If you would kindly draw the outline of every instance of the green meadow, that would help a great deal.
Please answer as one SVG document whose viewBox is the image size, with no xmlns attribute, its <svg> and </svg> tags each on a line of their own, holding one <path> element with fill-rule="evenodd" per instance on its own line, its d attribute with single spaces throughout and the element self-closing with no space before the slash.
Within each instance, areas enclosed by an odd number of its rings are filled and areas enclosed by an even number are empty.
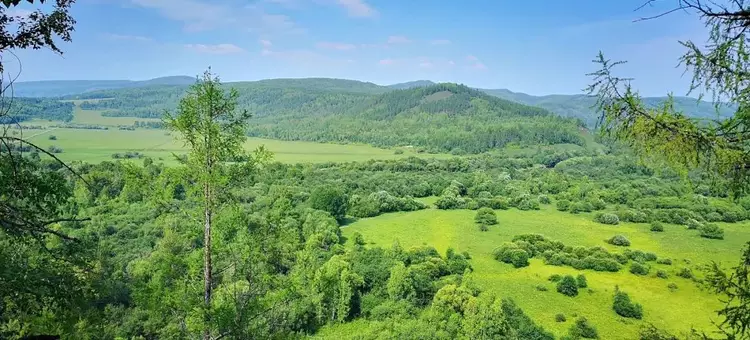
<svg viewBox="0 0 750 340">
<path fill-rule="evenodd" d="M 128 130 L 96 130 L 59 128 L 44 131 L 36 130 L 25 131 L 25 135 L 32 136 L 29 140 L 41 147 L 46 148 L 52 145 L 62 148 L 63 152 L 56 156 L 66 161 L 78 160 L 88 162 L 97 162 L 112 160 L 113 153 L 139 152 L 158 161 L 163 161 L 167 164 L 175 164 L 173 153 L 179 154 L 186 153 L 186 149 L 165 130 L 146 129 Z M 249 138 L 245 145 L 247 150 L 252 150 L 261 145 L 273 152 L 275 160 L 286 163 L 305 163 L 363 161 L 373 159 L 394 159 L 412 156 L 437 157 L 447 158 L 449 155 L 425 155 L 405 150 L 403 154 L 395 154 L 394 150 L 377 148 L 366 145 L 349 145 L 294 141 L 285 141 L 256 138 Z M 55 136 L 56 140 L 50 140 L 48 136 Z"/>
<path fill-rule="evenodd" d="M 710 331 L 720 304 L 716 296 L 700 289 L 694 281 L 674 275 L 679 268 L 690 267 L 696 274 L 700 267 L 712 260 L 734 267 L 743 244 L 750 239 L 750 223 L 720 224 L 726 231 L 725 240 L 712 240 L 699 237 L 697 230 L 687 230 L 684 226 L 666 225 L 663 233 L 650 232 L 648 224 L 622 223 L 616 226 L 605 225 L 594 222 L 589 214 L 575 215 L 557 211 L 550 205 L 543 206 L 540 211 L 496 210 L 499 224 L 482 233 L 473 220 L 476 211 L 427 209 L 421 211 L 392 213 L 356 221 L 343 229 L 343 235 L 350 236 L 355 232 L 360 232 L 368 243 L 388 247 L 396 240 L 405 248 L 426 244 L 434 246 L 443 254 L 450 246 L 459 252 L 468 251 L 472 257 L 473 277 L 483 290 L 504 297 L 511 297 L 536 321 L 558 336 L 564 335 L 577 316 L 585 316 L 596 326 L 602 339 L 635 339 L 640 326 L 647 323 L 680 334 L 694 328 Z M 625 248 L 608 245 L 604 240 L 616 234 L 623 234 L 632 242 L 630 249 L 654 252 L 661 258 L 672 258 L 673 265 L 652 264 L 650 273 L 646 276 L 639 276 L 629 273 L 627 266 L 616 273 L 608 273 L 545 265 L 540 259 L 532 258 L 530 266 L 518 269 L 495 260 L 492 256 L 493 250 L 517 234 L 537 233 L 572 246 L 602 246 L 611 251 L 620 252 Z M 644 307 L 644 319 L 639 321 L 620 317 L 612 310 L 613 293 L 616 285 Z M 554 284 L 546 279 L 553 274 L 574 274 L 583 273 L 588 280 L 588 289 L 582 289 L 577 297 L 570 297 L 557 293 Z M 352 334 L 357 323 L 326 328 L 320 337 L 335 338 L 344 334 Z M 669 274 L 668 279 L 655 278 L 656 269 L 666 270 Z M 556 322 L 554 316 L 559 313 L 566 315 L 568 322 Z M 671 282 L 679 288 L 672 292 L 668 287 Z M 540 291 L 537 286 L 547 287 L 547 291 Z"/>
</svg>

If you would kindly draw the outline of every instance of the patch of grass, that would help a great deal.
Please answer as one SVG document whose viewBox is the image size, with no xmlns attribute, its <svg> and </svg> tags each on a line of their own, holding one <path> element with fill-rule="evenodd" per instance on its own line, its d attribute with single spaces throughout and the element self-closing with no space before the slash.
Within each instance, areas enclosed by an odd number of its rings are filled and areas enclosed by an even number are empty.
<svg viewBox="0 0 750 340">
<path fill-rule="evenodd" d="M 138 152 L 154 159 L 158 163 L 161 157 L 166 164 L 176 164 L 171 153 L 182 154 L 187 152 L 181 143 L 173 139 L 166 130 L 142 129 L 132 131 L 126 130 L 110 129 L 106 130 L 66 129 L 30 130 L 25 132 L 25 136 L 36 135 L 29 140 L 46 149 L 53 143 L 66 151 L 60 155 L 62 160 L 69 161 L 78 160 L 88 162 L 97 162 L 112 160 L 113 153 Z M 347 145 L 292 141 L 284 141 L 256 138 L 249 138 L 244 147 L 248 150 L 252 150 L 261 145 L 265 145 L 267 149 L 274 153 L 274 160 L 286 163 L 302 163 L 363 161 L 373 159 L 394 159 L 415 156 L 426 158 L 444 158 L 450 156 L 444 155 L 437 155 L 419 154 L 409 151 L 399 155 L 393 154 L 392 150 L 377 148 L 365 145 Z M 54 133 L 58 140 L 49 140 L 47 134 Z"/>
<path fill-rule="evenodd" d="M 549 204 L 538 211 L 500 210 L 495 211 L 503 226 L 486 232 L 479 231 L 474 222 L 475 211 L 426 209 L 421 211 L 394 213 L 360 220 L 342 229 L 346 237 L 357 231 L 369 242 L 388 248 L 397 238 L 404 248 L 425 244 L 434 245 L 441 253 L 451 246 L 459 252 L 467 251 L 472 254 L 473 278 L 482 289 L 500 296 L 513 298 L 523 310 L 544 327 L 559 336 L 567 334 L 566 324 L 554 321 L 556 313 L 585 316 L 598 330 L 602 339 L 636 339 L 641 322 L 623 323 L 611 308 L 615 285 L 629 292 L 630 297 L 644 306 L 643 323 L 650 323 L 674 333 L 689 331 L 690 327 L 712 331 L 711 320 L 721 305 L 717 296 L 701 290 L 692 282 L 682 282 L 679 289 L 670 289 L 664 280 L 653 276 L 634 275 L 625 270 L 615 273 L 576 270 L 566 266 L 559 267 L 546 265 L 538 258 L 531 258 L 529 267 L 517 268 L 493 259 L 493 250 L 520 234 L 537 233 L 572 246 L 602 246 L 613 252 L 620 253 L 624 249 L 600 242 L 612 236 L 612 227 L 592 221 L 592 214 L 572 214 L 557 211 Z M 725 231 L 725 240 L 719 242 L 697 236 L 694 231 L 678 228 L 668 233 L 652 233 L 648 224 L 620 222 L 617 232 L 625 236 L 642 251 L 655 253 L 664 258 L 689 259 L 692 265 L 699 266 L 712 260 L 727 263 L 735 263 L 744 243 L 750 240 L 750 223 L 727 224 L 719 223 Z M 582 272 L 586 275 L 588 287 L 597 287 L 595 291 L 572 298 L 559 294 L 541 294 L 536 287 L 540 285 L 549 285 L 548 277 L 553 274 L 576 276 Z M 650 262 L 651 269 L 673 271 L 670 266 Z"/>
</svg>

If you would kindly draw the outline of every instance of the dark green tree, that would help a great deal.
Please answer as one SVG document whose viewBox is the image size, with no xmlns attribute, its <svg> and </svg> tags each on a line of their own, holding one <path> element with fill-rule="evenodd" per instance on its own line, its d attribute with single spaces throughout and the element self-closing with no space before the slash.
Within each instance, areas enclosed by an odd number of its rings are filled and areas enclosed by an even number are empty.
<svg viewBox="0 0 750 340">
<path fill-rule="evenodd" d="M 312 208 L 328 212 L 339 222 L 344 221 L 348 207 L 348 198 L 346 194 L 341 188 L 326 186 L 316 188 L 311 194 L 309 199 Z"/>
</svg>

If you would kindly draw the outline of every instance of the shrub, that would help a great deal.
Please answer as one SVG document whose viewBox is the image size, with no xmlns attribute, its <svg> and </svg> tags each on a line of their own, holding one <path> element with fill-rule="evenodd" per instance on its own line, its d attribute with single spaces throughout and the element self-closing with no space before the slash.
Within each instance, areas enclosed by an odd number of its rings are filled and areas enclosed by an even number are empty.
<svg viewBox="0 0 750 340">
<path fill-rule="evenodd" d="M 56 154 L 58 153 L 62 153 L 63 151 L 63 149 L 59 147 L 52 145 L 53 146 L 49 146 L 47 150 L 50 153 Z"/>
<path fill-rule="evenodd" d="M 536 288 L 539 291 L 545 292 L 548 291 L 548 288 L 544 286 L 540 285 L 537 285 Z"/>
<path fill-rule="evenodd" d="M 491 199 L 489 203 L 489 207 L 493 209 L 497 209 L 506 210 L 508 209 L 510 205 L 507 199 L 503 197 L 496 197 L 492 199 Z"/>
<path fill-rule="evenodd" d="M 642 264 L 638 262 L 633 262 L 630 267 L 630 272 L 637 275 L 647 275 L 649 272 L 650 268 L 646 265 Z"/>
<path fill-rule="evenodd" d="M 560 199 L 562 200 L 557 200 L 556 205 L 556 209 L 559 211 L 566 211 L 571 207 L 571 203 L 570 201 L 565 199 Z"/>
<path fill-rule="evenodd" d="M 656 277 L 664 279 L 667 279 L 668 277 L 668 275 L 666 271 L 662 270 L 657 270 L 656 275 Z"/>
<path fill-rule="evenodd" d="M 630 246 L 630 242 L 625 236 L 621 235 L 616 235 L 606 241 L 608 242 L 607 243 L 617 246 L 626 246 L 624 247 Z"/>
<path fill-rule="evenodd" d="M 465 201 L 462 197 L 450 195 L 443 195 L 434 203 L 437 208 L 442 210 L 455 209 L 460 209 L 465 205 Z"/>
<path fill-rule="evenodd" d="M 394 154 L 399 155 L 403 154 L 405 152 L 401 149 L 396 149 L 394 152 Z"/>
<path fill-rule="evenodd" d="M 520 210 L 540 210 L 539 201 L 535 199 L 525 199 L 521 201 L 517 204 L 517 208 Z"/>
<path fill-rule="evenodd" d="M 668 258 L 664 258 L 656 261 L 657 264 L 670 265 L 672 265 L 672 260 Z"/>
<path fill-rule="evenodd" d="M 599 337 L 596 328 L 591 325 L 585 317 L 579 317 L 576 321 L 574 325 L 570 328 L 569 332 L 569 336 L 574 339 L 582 338 L 589 339 L 598 339 Z"/>
<path fill-rule="evenodd" d="M 494 258 L 499 261 L 506 263 L 512 264 L 516 268 L 524 267 L 529 265 L 528 260 L 530 256 L 526 250 L 519 248 L 516 244 L 512 243 L 506 243 L 499 248 L 494 251 Z"/>
<path fill-rule="evenodd" d="M 564 314 L 559 313 L 555 315 L 555 321 L 558 322 L 566 322 L 567 320 Z"/>
<path fill-rule="evenodd" d="M 667 286 L 669 290 L 673 292 L 678 289 L 678 286 L 674 283 L 669 283 L 671 284 L 667 284 L 669 285 Z"/>
<path fill-rule="evenodd" d="M 619 315 L 627 318 L 642 319 L 643 313 L 642 307 L 640 304 L 634 303 L 631 301 L 627 293 L 619 291 L 619 289 L 616 289 L 614 297 L 613 306 L 614 311 Z"/>
<path fill-rule="evenodd" d="M 550 198 L 546 195 L 539 195 L 538 198 L 538 202 L 541 204 L 549 204 L 551 203 Z"/>
<path fill-rule="evenodd" d="M 724 239 L 724 230 L 717 225 L 712 223 L 706 223 L 703 227 L 699 229 L 701 237 L 712 239 Z"/>
<path fill-rule="evenodd" d="M 612 225 L 616 225 L 619 224 L 619 219 L 617 215 L 610 213 L 597 213 L 594 219 L 597 222 L 604 224 Z"/>
<path fill-rule="evenodd" d="M 586 201 L 580 201 L 573 203 L 570 207 L 570 212 L 576 214 L 582 212 L 591 212 L 593 209 L 592 204 Z"/>
<path fill-rule="evenodd" d="M 650 224 L 650 231 L 657 232 L 663 232 L 664 230 L 663 224 L 657 221 L 655 221 Z"/>
<path fill-rule="evenodd" d="M 716 212 L 711 212 L 705 215 L 705 219 L 710 222 L 715 222 L 722 221 L 723 217 L 722 215 Z"/>
<path fill-rule="evenodd" d="M 675 274 L 678 276 L 686 279 L 690 279 L 694 278 L 694 276 L 691 269 L 689 268 L 683 267 Z"/>
<path fill-rule="evenodd" d="M 586 288 L 587 286 L 587 282 L 586 278 L 583 274 L 579 274 L 576 278 L 577 284 L 579 288 Z"/>
<path fill-rule="evenodd" d="M 479 227 L 480 231 L 485 232 L 489 230 L 489 229 L 488 225 L 484 224 L 480 224 Z"/>
<path fill-rule="evenodd" d="M 688 219 L 686 223 L 687 229 L 698 229 L 702 227 L 704 225 L 698 221 L 694 219 Z"/>
<path fill-rule="evenodd" d="M 552 282 L 560 282 L 558 281 L 562 280 L 562 276 L 558 274 L 552 274 L 552 275 L 548 277 L 548 280 Z"/>
<path fill-rule="evenodd" d="M 47 137 L 49 138 L 47 139 L 52 140 L 57 140 L 57 137 L 55 135 L 51 135 Z"/>
<path fill-rule="evenodd" d="M 485 208 L 480 208 L 477 212 L 475 216 L 475 222 L 485 225 L 492 225 L 497 224 L 497 218 L 495 212 L 491 208 L 483 207 Z"/>
<path fill-rule="evenodd" d="M 557 291 L 562 294 L 573 297 L 578 295 L 578 286 L 575 278 L 571 275 L 566 275 L 558 282 L 557 287 Z"/>
</svg>

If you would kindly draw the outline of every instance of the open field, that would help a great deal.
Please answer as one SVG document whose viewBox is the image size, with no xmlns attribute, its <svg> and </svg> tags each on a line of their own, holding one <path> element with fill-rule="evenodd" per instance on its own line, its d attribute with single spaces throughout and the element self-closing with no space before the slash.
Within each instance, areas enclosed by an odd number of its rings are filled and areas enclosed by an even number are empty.
<svg viewBox="0 0 750 340">
<path fill-rule="evenodd" d="M 89 162 L 99 162 L 113 159 L 111 154 L 137 151 L 157 161 L 162 161 L 167 164 L 175 164 L 172 153 L 180 154 L 187 152 L 180 142 L 176 141 L 164 130 L 139 129 L 134 131 L 113 129 L 107 130 L 69 129 L 63 128 L 52 130 L 30 130 L 25 132 L 26 136 L 33 136 L 30 141 L 42 147 L 46 148 L 52 145 L 62 148 L 64 152 L 57 155 L 63 160 L 68 161 L 78 160 Z M 376 148 L 371 146 L 363 145 L 346 145 L 291 141 L 284 141 L 255 138 L 248 138 L 246 149 L 252 150 L 261 144 L 274 153 L 274 159 L 285 163 L 308 162 L 333 162 L 362 161 L 372 159 L 393 159 L 417 155 L 421 157 L 450 157 L 447 155 L 437 155 L 417 154 L 413 152 L 407 151 L 399 155 L 394 154 L 394 150 Z M 53 140 L 48 139 L 50 135 L 54 135 L 57 139 Z"/>
<path fill-rule="evenodd" d="M 413 212 L 392 213 L 360 220 L 344 228 L 343 233 L 348 236 L 355 232 L 360 232 L 368 243 L 390 247 L 396 239 L 405 248 L 425 244 L 434 246 L 442 253 L 451 246 L 459 252 L 468 251 L 471 255 L 475 279 L 484 291 L 515 299 L 519 306 L 537 322 L 559 336 L 566 334 L 576 315 L 587 317 L 598 329 L 601 339 L 635 339 L 640 326 L 648 322 L 676 333 L 688 332 L 691 327 L 712 331 L 711 321 L 720 305 L 717 297 L 699 289 L 694 282 L 674 275 L 681 267 L 691 267 L 696 273 L 699 266 L 711 260 L 720 261 L 727 266 L 735 266 L 743 244 L 750 239 L 750 223 L 720 224 L 726 231 L 725 240 L 711 240 L 699 237 L 697 230 L 687 230 L 682 226 L 666 225 L 663 233 L 650 233 L 648 224 L 622 223 L 615 227 L 592 222 L 589 214 L 575 215 L 559 212 L 547 204 L 539 211 L 497 210 L 499 225 L 491 226 L 489 231 L 482 233 L 473 221 L 475 212 L 468 210 L 453 210 L 447 211 L 432 209 Z M 544 265 L 540 259 L 532 259 L 529 267 L 517 269 L 492 259 L 493 250 L 517 234 L 538 233 L 572 246 L 602 246 L 618 253 L 623 249 L 608 244 L 603 241 L 616 234 L 626 235 L 632 243 L 630 248 L 653 252 L 661 258 L 672 258 L 673 266 L 652 264 L 649 276 L 642 277 L 629 273 L 626 266 L 615 274 Z M 643 321 L 620 318 L 612 309 L 612 297 L 616 284 L 645 308 Z M 571 298 L 556 292 L 554 284 L 546 279 L 553 274 L 572 274 L 585 273 L 590 290 L 582 289 L 577 297 Z M 357 323 L 327 328 L 319 336 L 334 338 L 339 334 L 348 334 Z M 654 276 L 657 269 L 667 270 L 669 279 L 661 279 Z M 560 323 L 554 321 L 557 313 L 564 313 L 569 321 Z M 666 286 L 674 282 L 679 288 L 673 292 Z M 537 291 L 537 285 L 547 287 L 548 291 Z"/>
</svg>

